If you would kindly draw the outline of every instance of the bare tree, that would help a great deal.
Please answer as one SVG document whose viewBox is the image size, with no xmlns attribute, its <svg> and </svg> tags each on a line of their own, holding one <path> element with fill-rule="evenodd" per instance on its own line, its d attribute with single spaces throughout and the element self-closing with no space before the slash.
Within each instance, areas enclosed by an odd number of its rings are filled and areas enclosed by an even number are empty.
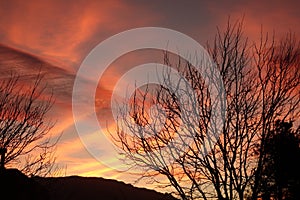
<svg viewBox="0 0 300 200">
<path fill-rule="evenodd" d="M 268 160 L 266 160 L 267 155 L 265 151 L 266 142 L 272 132 L 276 127 L 274 126 L 277 120 L 286 121 L 297 121 L 299 118 L 300 86 L 300 74 L 299 70 L 300 60 L 300 49 L 299 42 L 290 32 L 285 37 L 279 41 L 275 41 L 274 35 L 270 40 L 267 35 L 261 39 L 260 43 L 254 46 L 255 57 L 254 61 L 257 71 L 257 77 L 259 84 L 259 90 L 258 92 L 261 105 L 261 113 L 258 119 L 259 125 L 259 132 L 258 155 L 257 164 L 252 190 L 252 199 L 256 199 L 258 195 L 261 191 L 258 189 L 261 181 L 261 175 L 263 167 Z"/>
<path fill-rule="evenodd" d="M 216 109 L 208 84 L 213 84 L 220 86 L 219 80 L 214 77 L 215 71 L 207 72 L 211 81 L 207 84 L 202 75 L 190 63 L 178 58 L 177 63 L 173 64 L 169 54 L 165 54 L 164 63 L 177 69 L 184 78 L 174 81 L 170 71 L 165 71 L 161 85 L 154 87 L 147 86 L 136 91 L 131 99 L 130 106 L 120 106 L 116 135 L 112 133 L 115 143 L 121 149 L 121 153 L 126 157 L 125 161 L 128 165 L 138 167 L 144 171 L 143 177 L 161 183 L 161 186 L 174 188 L 175 193 L 182 199 L 257 199 L 260 194 L 260 186 L 262 170 L 266 157 L 264 153 L 265 141 L 276 119 L 283 120 L 287 119 L 292 120 L 299 118 L 300 85 L 299 58 L 300 48 L 299 44 L 291 34 L 278 42 L 262 34 L 260 43 L 249 44 L 248 39 L 242 35 L 243 24 L 239 22 L 232 24 L 228 22 L 226 29 L 218 32 L 212 45 L 208 45 L 207 49 L 219 70 L 224 85 L 226 104 L 221 105 L 221 109 Z M 214 119 L 220 111 L 224 117 L 224 124 L 215 123 Z M 162 174 L 168 181 L 163 183 L 161 177 Z M 154 111 L 150 109 L 153 105 L 159 105 Z M 221 130 L 221 134 L 211 134 Z M 207 64 L 199 62 L 199 66 Z M 223 95 L 221 91 L 218 95 Z M 188 99 L 185 103 L 184 99 Z"/>
<path fill-rule="evenodd" d="M 18 166 L 21 171 L 28 175 L 46 175 L 55 169 L 55 163 L 54 148 L 58 140 L 52 141 L 47 135 L 53 126 L 53 122 L 47 120 L 46 114 L 48 113 L 54 102 L 52 95 L 48 96 L 45 91 L 46 89 L 46 83 L 43 87 L 43 76 L 39 73 L 34 81 L 29 84 L 25 84 L 21 81 L 19 76 L 11 74 L 11 76 L 0 81 L 0 139 L 1 161 L 1 169 L 3 169 L 7 166 Z"/>
</svg>

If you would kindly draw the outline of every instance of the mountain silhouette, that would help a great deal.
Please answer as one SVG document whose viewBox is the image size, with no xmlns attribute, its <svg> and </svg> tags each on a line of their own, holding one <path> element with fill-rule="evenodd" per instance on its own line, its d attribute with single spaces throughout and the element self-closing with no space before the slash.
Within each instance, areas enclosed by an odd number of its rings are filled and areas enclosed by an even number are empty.
<svg viewBox="0 0 300 200">
<path fill-rule="evenodd" d="M 115 180 L 93 177 L 70 176 L 64 177 L 33 177 L 29 178 L 16 169 L 7 169 L 0 172 L 0 181 L 1 193 L 0 199 L 17 200 L 17 199 L 28 200 L 95 200 L 93 199 L 107 200 L 178 200 L 168 193 L 161 193 L 154 190 L 143 188 L 139 188 L 129 184 Z"/>
<path fill-rule="evenodd" d="M 5 170 L 1 170 L 0 173 L 0 191 L 1 191 L 0 195 L 0 199 L 3 200 L 37 200 L 43 199 L 44 200 L 50 200 L 48 192 L 48 190 L 43 186 L 34 180 L 26 176 L 18 170 L 16 169 L 7 169 Z"/>
</svg>

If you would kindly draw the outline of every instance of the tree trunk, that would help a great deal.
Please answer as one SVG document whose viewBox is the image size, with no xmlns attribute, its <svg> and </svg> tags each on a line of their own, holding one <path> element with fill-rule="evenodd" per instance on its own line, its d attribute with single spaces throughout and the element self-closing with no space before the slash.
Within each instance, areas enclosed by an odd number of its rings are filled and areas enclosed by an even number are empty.
<svg viewBox="0 0 300 200">
<path fill-rule="evenodd" d="M 5 149 L 7 148 L 0 148 L 0 154 L 1 158 L 0 165 L 0 170 L 4 170 L 5 168 L 5 155 L 7 150 Z"/>
</svg>

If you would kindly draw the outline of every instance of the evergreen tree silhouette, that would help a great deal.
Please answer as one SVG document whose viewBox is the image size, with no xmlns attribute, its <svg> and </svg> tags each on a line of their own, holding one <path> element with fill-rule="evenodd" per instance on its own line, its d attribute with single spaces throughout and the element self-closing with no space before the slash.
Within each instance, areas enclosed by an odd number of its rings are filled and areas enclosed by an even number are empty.
<svg viewBox="0 0 300 200">
<path fill-rule="evenodd" d="M 279 200 L 283 199 L 300 200 L 300 190 L 299 192 L 300 184 L 300 166 L 299 162 L 300 158 L 300 127 L 293 131 L 293 122 L 278 121 L 275 122 L 273 130 L 271 130 L 269 136 L 265 142 L 265 163 L 263 169 L 261 186 L 262 198 L 268 200 L 271 198 Z"/>
</svg>

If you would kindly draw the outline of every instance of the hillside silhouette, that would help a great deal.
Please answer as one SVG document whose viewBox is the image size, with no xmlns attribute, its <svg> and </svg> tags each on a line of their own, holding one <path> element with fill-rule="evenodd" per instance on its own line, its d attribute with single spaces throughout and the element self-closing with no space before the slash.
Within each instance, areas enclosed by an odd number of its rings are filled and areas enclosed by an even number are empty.
<svg viewBox="0 0 300 200">
<path fill-rule="evenodd" d="M 139 199 L 148 200 L 177 200 L 169 194 L 165 194 L 157 192 L 156 191 L 144 188 L 139 188 L 129 184 L 115 180 L 93 177 L 70 176 L 64 177 L 33 177 L 29 178 L 16 169 L 7 169 L 0 172 L 0 185 L 2 193 L 1 199 L 6 199 L 15 200 L 19 199 L 26 200 L 88 200 L 96 199 L 111 200 L 141 200 Z"/>
</svg>

